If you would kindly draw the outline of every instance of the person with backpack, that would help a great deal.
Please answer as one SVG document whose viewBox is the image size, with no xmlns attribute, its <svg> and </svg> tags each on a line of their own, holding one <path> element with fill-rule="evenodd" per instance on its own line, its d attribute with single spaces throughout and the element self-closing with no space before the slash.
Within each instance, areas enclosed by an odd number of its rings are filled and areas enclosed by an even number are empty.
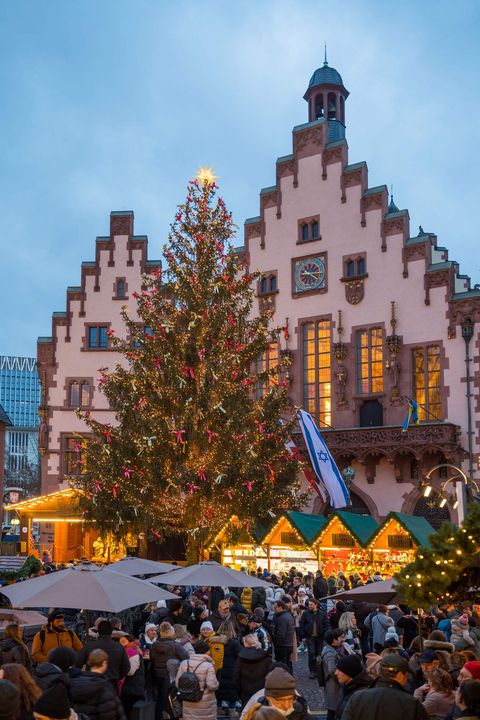
<svg viewBox="0 0 480 720">
<path fill-rule="evenodd" d="M 75 652 L 82 651 L 83 645 L 74 631 L 66 629 L 63 612 L 56 610 L 52 610 L 47 617 L 47 624 L 41 628 L 41 630 L 35 634 L 32 644 L 31 655 L 33 662 L 38 663 L 46 662 L 49 651 L 59 646 L 71 648 Z"/>
<path fill-rule="evenodd" d="M 376 652 L 381 652 L 384 647 L 385 636 L 389 627 L 394 627 L 394 621 L 389 615 L 389 611 L 387 606 L 383 604 L 379 604 L 376 612 L 372 612 L 364 621 L 365 626 L 369 629 L 370 633 L 372 650 Z"/>
<path fill-rule="evenodd" d="M 182 661 L 189 658 L 188 652 L 176 641 L 175 630 L 169 623 L 163 622 L 160 626 L 160 638 L 153 643 L 150 650 L 150 659 L 153 664 L 157 683 L 157 696 L 155 708 L 155 720 L 162 720 L 163 716 L 163 712 L 167 706 L 170 681 L 169 672 L 167 666 L 168 660 L 177 660 Z"/>
<path fill-rule="evenodd" d="M 195 653 L 187 659 L 182 660 L 176 676 L 177 696 L 183 703 L 183 720 L 217 720 L 217 705 L 215 693 L 219 686 L 213 662 L 210 653 L 210 646 L 206 641 L 200 640 L 194 644 Z"/>
</svg>

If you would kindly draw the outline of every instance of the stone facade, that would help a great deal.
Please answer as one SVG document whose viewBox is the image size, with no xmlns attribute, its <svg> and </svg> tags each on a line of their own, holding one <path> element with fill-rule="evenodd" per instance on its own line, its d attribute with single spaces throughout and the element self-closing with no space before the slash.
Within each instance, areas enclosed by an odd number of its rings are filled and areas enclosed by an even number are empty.
<svg viewBox="0 0 480 720">
<path fill-rule="evenodd" d="M 64 488 L 67 469 L 74 472 L 75 454 L 73 434 L 85 432 L 85 426 L 76 414 L 76 408 L 91 409 L 104 423 L 113 421 L 114 417 L 105 397 L 98 389 L 99 367 L 112 367 L 120 357 L 108 347 L 107 329 L 113 326 L 120 336 L 123 325 L 120 314 L 124 304 L 134 313 L 135 303 L 130 300 L 133 291 L 141 291 L 141 274 L 160 270 L 161 262 L 148 260 L 148 237 L 134 235 L 134 218 L 132 212 L 112 212 L 110 218 L 110 236 L 96 238 L 95 261 L 82 263 L 80 286 L 67 288 L 66 311 L 52 313 L 52 336 L 38 338 L 37 355 L 38 369 L 42 385 L 39 440 L 41 459 L 41 482 L 43 495 Z"/>
<path fill-rule="evenodd" d="M 337 72 L 327 66 L 315 73 L 305 96 L 309 106 L 308 123 L 293 128 L 292 153 L 276 160 L 276 185 L 260 190 L 260 214 L 245 221 L 244 250 L 250 271 L 260 270 L 265 278 L 275 275 L 274 291 L 268 292 L 268 281 L 257 301 L 274 309 L 274 323 L 289 326 L 289 336 L 282 349 L 292 357 L 290 385 L 292 404 L 309 409 L 316 418 L 341 469 L 351 466 L 355 471 L 352 489 L 355 501 L 379 519 L 392 511 L 413 512 L 421 494 L 419 483 L 426 470 L 446 461 L 469 471 L 466 383 L 466 350 L 461 323 L 474 322 L 470 346 L 472 389 L 472 455 L 475 467 L 480 446 L 479 351 L 480 290 L 470 288 L 470 279 L 459 272 L 458 264 L 448 259 L 448 251 L 438 245 L 435 233 L 420 231 L 412 237 L 408 210 L 399 210 L 389 198 L 386 185 L 369 188 L 367 163 L 350 164 L 344 129 L 344 102 L 348 95 Z M 400 427 L 407 413 L 406 397 L 422 400 L 421 425 L 402 433 Z M 324 340 L 312 338 L 323 321 Z M 438 386 L 423 393 L 421 375 L 426 385 Z M 322 511 L 318 498 L 311 510 Z M 434 480 L 438 490 L 445 476 Z M 326 97 L 333 97 L 326 114 Z M 362 362 L 362 337 L 366 345 Z M 422 359 L 428 369 L 420 370 Z"/>
</svg>

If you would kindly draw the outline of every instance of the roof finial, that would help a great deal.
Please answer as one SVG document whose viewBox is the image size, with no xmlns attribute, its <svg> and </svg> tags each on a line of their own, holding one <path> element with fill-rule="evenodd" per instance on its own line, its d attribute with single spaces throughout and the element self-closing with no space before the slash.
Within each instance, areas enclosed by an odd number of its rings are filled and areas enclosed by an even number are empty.
<svg viewBox="0 0 480 720">
<path fill-rule="evenodd" d="M 324 48 L 324 66 L 326 66 L 328 65 L 327 54 L 327 45 L 325 41 Z"/>
</svg>

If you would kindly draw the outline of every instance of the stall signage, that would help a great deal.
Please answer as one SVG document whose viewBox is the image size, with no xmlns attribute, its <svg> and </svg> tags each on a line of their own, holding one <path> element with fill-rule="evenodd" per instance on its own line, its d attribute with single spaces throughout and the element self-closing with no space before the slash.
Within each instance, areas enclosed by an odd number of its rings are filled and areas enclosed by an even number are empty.
<svg viewBox="0 0 480 720">
<path fill-rule="evenodd" d="M 406 535 L 388 535 L 388 547 L 391 548 L 399 549 L 412 548 L 412 541 L 410 537 Z"/>
<path fill-rule="evenodd" d="M 355 541 L 353 537 L 346 533 L 332 533 L 332 544 L 339 547 L 352 547 L 355 545 Z"/>
<path fill-rule="evenodd" d="M 292 546 L 297 546 L 301 545 L 296 534 L 293 532 L 289 532 L 281 532 L 280 536 L 282 544 Z"/>
</svg>

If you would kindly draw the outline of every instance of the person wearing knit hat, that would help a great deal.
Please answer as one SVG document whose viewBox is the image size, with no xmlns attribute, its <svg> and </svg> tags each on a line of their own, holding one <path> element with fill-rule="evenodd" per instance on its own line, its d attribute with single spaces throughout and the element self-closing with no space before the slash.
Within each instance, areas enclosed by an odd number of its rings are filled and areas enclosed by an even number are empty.
<svg viewBox="0 0 480 720">
<path fill-rule="evenodd" d="M 471 661 L 464 664 L 460 671 L 458 676 L 458 680 L 459 684 L 467 680 L 480 680 L 480 661 Z"/>
<path fill-rule="evenodd" d="M 344 710 L 351 696 L 358 691 L 372 686 L 374 682 L 374 678 L 364 669 L 361 659 L 357 654 L 353 653 L 339 659 L 335 673 L 338 681 L 342 687 L 343 692 L 343 696 L 337 708 L 336 717 L 341 718 Z"/>
<path fill-rule="evenodd" d="M 15 720 L 17 717 L 20 710 L 20 693 L 14 684 L 4 679 L 0 679 L 0 720 Z"/>
<path fill-rule="evenodd" d="M 167 663 L 171 660 L 183 661 L 189 658 L 188 652 L 177 642 L 174 628 L 169 623 L 163 622 L 160 626 L 160 637 L 150 646 L 150 661 L 152 665 L 156 681 L 157 691 L 155 711 L 155 718 L 163 718 L 163 711 L 167 709 L 168 694 L 170 685 L 170 676 Z"/>
<path fill-rule="evenodd" d="M 259 697 L 258 702 L 261 706 L 268 706 L 273 708 L 283 715 L 293 720 L 307 720 L 312 717 L 309 712 L 308 706 L 305 699 L 296 692 L 296 682 L 294 677 L 283 667 L 275 667 L 271 672 L 267 674 L 265 680 L 264 697 Z"/>
<path fill-rule="evenodd" d="M 456 651 L 461 651 L 467 649 L 475 649 L 476 644 L 474 638 L 470 635 L 469 628 L 468 614 L 464 614 L 456 619 L 452 618 L 451 623 L 451 634 L 449 640 L 454 646 Z"/>
<path fill-rule="evenodd" d="M 208 612 L 207 608 L 203 605 L 199 605 L 193 609 L 192 615 L 187 624 L 187 630 L 193 638 L 198 638 L 200 634 L 200 630 L 202 623 L 208 619 Z"/>
<path fill-rule="evenodd" d="M 162 622 L 160 626 L 160 638 L 163 639 L 175 639 L 175 631 L 173 627 L 170 623 L 166 622 Z"/>
<path fill-rule="evenodd" d="M 199 639 L 207 640 L 210 637 L 214 634 L 214 631 L 213 626 L 211 621 L 207 620 L 203 621 L 200 627 L 200 632 Z"/>
<path fill-rule="evenodd" d="M 34 705 L 33 712 L 34 717 L 39 719 L 48 718 L 48 720 L 67 720 L 71 718 L 71 707 L 66 687 L 63 682 L 56 682 L 43 693 Z M 73 718 L 77 717 L 75 712 Z"/>
<path fill-rule="evenodd" d="M 153 666 L 150 660 L 150 651 L 151 647 L 158 637 L 158 627 L 153 623 L 147 622 L 145 626 L 145 630 L 140 637 L 140 649 L 143 655 L 146 691 L 149 698 L 153 696 L 154 679 Z"/>
</svg>

